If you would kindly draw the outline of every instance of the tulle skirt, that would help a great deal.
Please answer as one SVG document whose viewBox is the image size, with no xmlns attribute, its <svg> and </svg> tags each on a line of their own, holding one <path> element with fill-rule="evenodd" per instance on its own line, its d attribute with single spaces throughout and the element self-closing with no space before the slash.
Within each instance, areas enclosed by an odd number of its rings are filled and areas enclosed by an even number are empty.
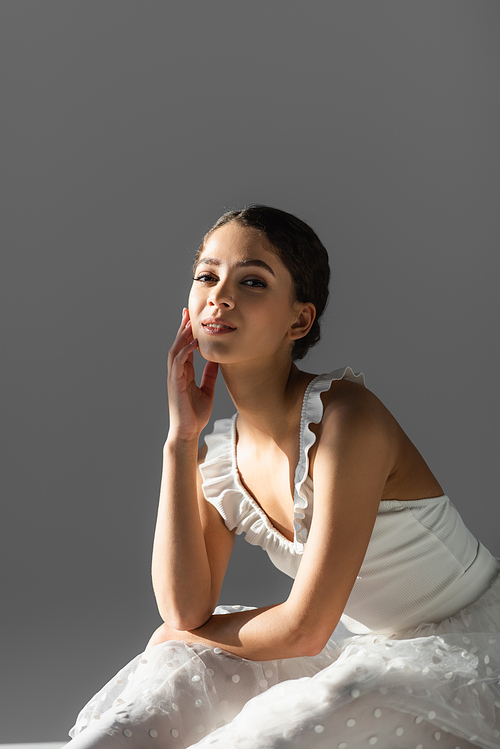
<svg viewBox="0 0 500 749">
<path fill-rule="evenodd" d="M 463 749 L 500 747 L 500 575 L 481 598 L 455 615 L 437 624 L 423 624 L 399 636 L 357 635 L 331 640 L 319 656 L 259 662 L 242 659 L 215 648 L 178 642 L 161 643 L 135 658 L 93 697 L 79 715 L 71 735 L 70 749 L 155 749 L 179 749 L 190 746 L 200 749 L 362 749 Z M 219 614 L 245 607 L 218 607 Z"/>
</svg>

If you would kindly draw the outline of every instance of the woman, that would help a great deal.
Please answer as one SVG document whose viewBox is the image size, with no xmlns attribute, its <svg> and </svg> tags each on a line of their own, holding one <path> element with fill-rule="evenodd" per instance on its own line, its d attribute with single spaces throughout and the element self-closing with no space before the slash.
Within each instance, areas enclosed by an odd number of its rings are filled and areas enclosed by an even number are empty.
<svg viewBox="0 0 500 749">
<path fill-rule="evenodd" d="M 163 625 L 154 633 L 147 648 L 98 693 L 80 715 L 72 734 L 72 749 L 83 747 L 326 747 L 468 747 L 500 746 L 500 583 L 498 561 L 472 536 L 415 447 L 389 412 L 349 368 L 317 376 L 299 370 L 295 364 L 319 338 L 319 320 L 328 300 L 328 253 L 310 227 L 288 213 L 261 205 L 224 214 L 207 234 L 197 254 L 189 303 L 168 358 L 169 433 L 164 449 L 163 475 L 153 554 L 153 583 Z M 220 607 L 214 613 L 236 533 L 245 533 L 247 541 L 263 546 L 275 565 L 296 579 L 287 601 L 261 608 Z M 209 420 L 218 366 L 237 409 L 235 417 L 218 421 L 201 450 L 197 440 Z M 195 348 L 207 361 L 199 388 L 195 383 L 193 362 Z M 353 634 L 337 646 L 330 638 L 341 619 Z"/>
</svg>

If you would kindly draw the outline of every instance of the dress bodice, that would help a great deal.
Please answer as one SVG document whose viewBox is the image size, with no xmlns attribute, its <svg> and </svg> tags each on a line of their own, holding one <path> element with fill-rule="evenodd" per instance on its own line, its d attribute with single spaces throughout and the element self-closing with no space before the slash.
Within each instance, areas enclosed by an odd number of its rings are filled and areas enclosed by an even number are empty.
<svg viewBox="0 0 500 749">
<path fill-rule="evenodd" d="M 365 557 L 341 619 L 351 631 L 359 633 L 374 632 L 395 633 L 427 621 L 439 621 L 475 600 L 487 589 L 498 570 L 498 563 L 467 529 L 456 509 L 447 496 L 409 501 L 382 500 Z M 288 540 L 274 527 L 264 511 L 244 487 L 239 477 L 236 459 L 236 414 L 230 419 L 216 420 L 212 433 L 205 438 L 208 449 L 204 463 L 200 466 L 205 497 L 218 511 L 229 529 L 245 535 L 247 542 L 264 548 L 275 566 L 286 574 L 295 578 L 307 539 L 313 511 L 314 489 L 309 472 L 309 451 L 316 438 L 309 425 L 321 422 L 323 412 L 322 393 L 328 390 L 334 380 L 346 379 L 364 385 L 364 376 L 347 367 L 315 377 L 308 386 L 303 399 L 299 437 L 299 457 L 294 479 L 294 540 Z"/>
</svg>

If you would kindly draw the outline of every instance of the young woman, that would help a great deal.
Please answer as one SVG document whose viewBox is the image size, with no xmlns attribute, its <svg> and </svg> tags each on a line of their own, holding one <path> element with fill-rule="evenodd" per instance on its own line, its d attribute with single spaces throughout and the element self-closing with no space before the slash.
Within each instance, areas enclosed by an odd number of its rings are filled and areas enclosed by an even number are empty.
<svg viewBox="0 0 500 749">
<path fill-rule="evenodd" d="M 223 215 L 206 235 L 197 254 L 189 302 L 168 359 L 169 434 L 164 447 L 163 475 L 153 553 L 153 583 L 163 623 L 145 649 L 89 702 L 72 730 L 72 749 L 119 746 L 134 749 L 178 747 L 340 749 L 377 745 L 386 749 L 440 747 L 444 749 L 500 746 L 500 569 L 498 561 L 473 537 L 415 447 L 389 412 L 349 367 L 316 377 L 294 365 L 319 338 L 319 320 L 327 302 L 329 272 L 327 252 L 312 229 L 289 213 L 258 205 Z M 248 542 L 263 546 L 276 566 L 295 579 L 288 600 L 264 608 L 216 607 L 236 533 L 244 533 Z M 233 418 L 217 421 L 204 447 L 198 448 L 199 435 L 209 421 L 218 367 L 238 412 Z M 207 362 L 199 387 L 194 380 L 193 355 L 196 348 Z M 340 619 L 353 635 L 336 644 L 334 632 Z"/>
</svg>

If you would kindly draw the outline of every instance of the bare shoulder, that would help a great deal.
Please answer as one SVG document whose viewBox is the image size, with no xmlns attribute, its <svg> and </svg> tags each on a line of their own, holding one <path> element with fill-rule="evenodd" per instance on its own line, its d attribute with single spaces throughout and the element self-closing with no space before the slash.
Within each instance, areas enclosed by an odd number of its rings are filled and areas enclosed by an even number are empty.
<svg viewBox="0 0 500 749">
<path fill-rule="evenodd" d="M 389 411 L 376 395 L 361 384 L 347 380 L 339 380 L 333 382 L 329 390 L 321 395 L 324 408 L 321 427 L 327 426 L 328 429 L 335 425 L 349 426 L 353 428 L 370 426 L 384 430 L 397 426 L 397 422 Z"/>
<path fill-rule="evenodd" d="M 394 417 L 376 395 L 362 385 L 351 381 L 341 380 L 333 382 L 331 388 L 322 395 L 324 407 L 323 418 L 319 424 L 310 426 L 317 438 L 311 451 L 310 472 L 312 479 L 314 466 L 352 466 L 353 471 L 374 475 L 381 470 L 385 477 L 382 499 L 414 500 L 426 497 L 442 496 L 443 491 L 439 483 L 414 445 Z"/>
<path fill-rule="evenodd" d="M 324 408 L 322 421 L 316 427 L 315 432 L 317 436 L 317 450 L 321 451 L 325 449 L 345 454 L 346 451 L 370 451 L 378 454 L 390 463 L 396 460 L 400 428 L 393 416 L 376 395 L 361 384 L 345 380 L 333 381 L 329 390 L 321 395 Z"/>
</svg>

